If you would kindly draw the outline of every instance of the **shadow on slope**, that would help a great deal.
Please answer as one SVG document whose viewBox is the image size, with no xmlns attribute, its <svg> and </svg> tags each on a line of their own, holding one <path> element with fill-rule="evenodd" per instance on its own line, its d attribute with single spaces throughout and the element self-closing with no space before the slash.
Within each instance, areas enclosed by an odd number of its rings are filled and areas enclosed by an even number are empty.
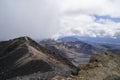
<svg viewBox="0 0 120 80">
<path fill-rule="evenodd" d="M 28 75 L 39 72 L 43 73 L 46 72 L 52 71 L 52 67 L 47 63 L 41 60 L 33 60 L 35 61 L 31 61 L 20 67 L 11 71 L 11 72 L 6 73 L 4 77 L 8 79 L 9 78 L 15 77 L 18 76 L 23 76 Z"/>
</svg>

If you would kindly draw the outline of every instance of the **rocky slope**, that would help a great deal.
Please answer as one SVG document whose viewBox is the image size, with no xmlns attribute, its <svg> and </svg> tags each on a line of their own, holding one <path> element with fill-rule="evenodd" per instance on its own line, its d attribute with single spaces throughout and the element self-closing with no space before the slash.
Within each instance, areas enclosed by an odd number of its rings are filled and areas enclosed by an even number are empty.
<svg viewBox="0 0 120 80">
<path fill-rule="evenodd" d="M 89 61 L 89 57 L 93 54 L 97 54 L 105 52 L 105 51 L 104 49 L 99 47 L 95 47 L 91 45 L 81 41 L 69 42 L 65 41 L 64 43 L 64 41 L 56 40 L 46 39 L 48 40 L 43 40 L 39 43 L 48 49 L 55 52 L 60 54 L 61 55 L 66 58 L 74 64 L 74 65 L 79 66 L 79 64 L 85 64 Z"/>
<path fill-rule="evenodd" d="M 97 54 L 92 56 L 90 60 L 89 64 L 82 66 L 80 68 L 78 76 L 77 76 L 72 80 L 120 80 L 120 53 L 116 54 L 106 53 L 102 54 Z"/>
<path fill-rule="evenodd" d="M 28 37 L 21 37 L 12 40 L 6 41 L 1 41 L 0 44 L 0 80 L 4 80 L 8 79 L 13 80 L 26 80 L 35 79 L 33 80 L 42 79 L 48 79 L 56 75 L 68 76 L 72 73 L 70 72 L 76 71 L 76 67 L 70 62 L 66 59 L 58 54 L 55 53 L 50 51 L 38 44 L 30 38 Z"/>
</svg>

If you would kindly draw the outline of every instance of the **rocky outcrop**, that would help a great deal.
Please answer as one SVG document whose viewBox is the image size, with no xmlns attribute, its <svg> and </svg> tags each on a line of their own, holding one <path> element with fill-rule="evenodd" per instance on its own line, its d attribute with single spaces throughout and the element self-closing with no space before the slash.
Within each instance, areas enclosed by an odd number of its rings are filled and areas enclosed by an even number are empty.
<svg viewBox="0 0 120 80">
<path fill-rule="evenodd" d="M 80 66 L 79 74 L 76 78 L 75 76 L 75 80 L 120 80 L 120 55 L 119 53 L 117 54 L 106 53 L 102 54 L 97 54 L 92 56 L 90 60 L 89 64 L 85 65 L 81 67 Z"/>
</svg>

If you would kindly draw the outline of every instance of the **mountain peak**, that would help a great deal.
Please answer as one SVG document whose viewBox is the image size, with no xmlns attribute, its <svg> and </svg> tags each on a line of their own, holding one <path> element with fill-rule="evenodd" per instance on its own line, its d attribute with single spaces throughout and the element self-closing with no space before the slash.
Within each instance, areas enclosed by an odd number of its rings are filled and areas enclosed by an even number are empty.
<svg viewBox="0 0 120 80">
<path fill-rule="evenodd" d="M 27 36 L 22 36 L 24 37 L 19 37 L 14 39 L 10 39 L 10 41 L 21 40 L 26 41 L 33 40 L 31 38 Z"/>
<path fill-rule="evenodd" d="M 28 75 L 39 72 L 42 74 L 42 73 L 47 72 L 49 73 L 49 71 L 51 76 L 52 75 L 54 74 L 51 74 L 51 71 L 56 72 L 54 73 L 60 74 L 59 72 L 63 71 L 63 73 L 69 72 L 70 73 L 75 70 L 76 70 L 76 67 L 70 62 L 65 58 L 64 58 L 58 54 L 47 49 L 40 45 L 36 42 L 30 38 L 25 36 L 26 37 L 21 37 L 14 39 L 8 41 L 0 42 L 0 73 L 0 79 L 4 80 L 4 75 L 6 80 L 7 79 L 18 76 Z M 56 70 L 57 68 L 57 72 Z"/>
</svg>

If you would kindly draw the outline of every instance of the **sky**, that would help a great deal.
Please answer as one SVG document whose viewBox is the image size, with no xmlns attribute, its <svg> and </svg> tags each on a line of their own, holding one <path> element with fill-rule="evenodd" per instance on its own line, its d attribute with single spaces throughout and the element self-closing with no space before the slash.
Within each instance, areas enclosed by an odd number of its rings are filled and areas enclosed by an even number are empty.
<svg viewBox="0 0 120 80">
<path fill-rule="evenodd" d="M 120 0 L 0 0 L 0 40 L 4 40 L 22 36 L 27 36 L 31 37 L 35 39 L 54 38 L 57 38 L 63 36 L 71 36 L 76 35 L 80 36 L 99 37 L 105 37 L 116 38 L 120 37 L 120 9 L 119 11 L 120 5 Z"/>
</svg>

